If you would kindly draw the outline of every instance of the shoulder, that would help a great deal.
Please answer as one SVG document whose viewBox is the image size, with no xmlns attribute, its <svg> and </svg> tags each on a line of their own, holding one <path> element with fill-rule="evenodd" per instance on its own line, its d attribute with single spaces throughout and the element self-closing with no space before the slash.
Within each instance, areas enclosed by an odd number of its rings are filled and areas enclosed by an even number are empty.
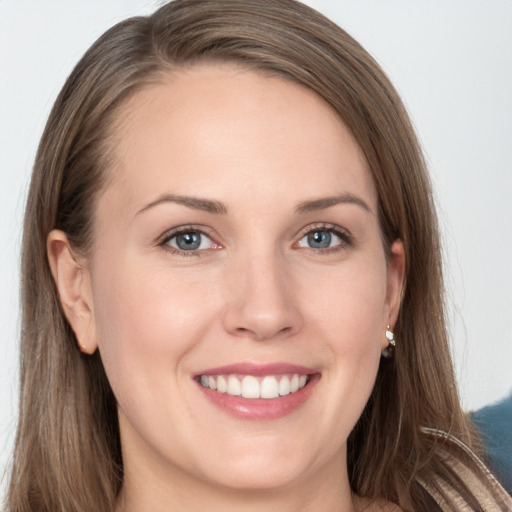
<svg viewBox="0 0 512 512">
<path fill-rule="evenodd" d="M 510 428 L 512 424 L 512 394 L 501 401 L 478 410 L 469 415 L 480 434 L 490 467 L 498 479 L 507 491 L 512 495 L 512 429 Z"/>
<path fill-rule="evenodd" d="M 444 441 L 436 448 L 446 467 L 451 471 L 434 474 L 428 481 L 419 482 L 444 512 L 457 512 L 477 510 L 485 511 L 508 512 L 512 511 L 512 499 L 477 454 L 472 451 L 469 447 L 448 433 L 433 429 L 423 429 L 429 433 L 440 438 Z"/>
</svg>

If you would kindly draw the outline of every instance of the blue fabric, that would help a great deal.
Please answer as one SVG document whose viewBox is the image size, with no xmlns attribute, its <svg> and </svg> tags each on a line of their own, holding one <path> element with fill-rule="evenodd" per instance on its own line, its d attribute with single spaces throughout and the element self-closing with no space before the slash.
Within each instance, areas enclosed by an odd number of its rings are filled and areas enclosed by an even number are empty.
<svg viewBox="0 0 512 512">
<path fill-rule="evenodd" d="M 490 468 L 501 483 L 508 493 L 512 495 L 512 392 L 507 398 L 495 404 L 487 406 L 477 411 L 470 414 L 472 421 L 480 433 L 488 459 L 487 462 Z"/>
</svg>

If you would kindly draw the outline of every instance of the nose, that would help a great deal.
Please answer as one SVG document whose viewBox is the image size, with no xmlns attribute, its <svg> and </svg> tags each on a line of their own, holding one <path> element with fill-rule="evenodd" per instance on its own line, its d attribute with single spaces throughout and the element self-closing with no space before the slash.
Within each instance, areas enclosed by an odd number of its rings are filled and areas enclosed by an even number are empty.
<svg viewBox="0 0 512 512">
<path fill-rule="evenodd" d="M 259 341 L 288 337 L 299 331 L 302 326 L 302 317 L 299 307 L 299 301 L 291 274 L 285 261 L 280 261 L 277 256 L 259 257 L 246 257 L 231 265 L 228 272 L 228 295 L 223 319 L 224 327 L 228 332 L 236 336 L 249 338 Z"/>
</svg>

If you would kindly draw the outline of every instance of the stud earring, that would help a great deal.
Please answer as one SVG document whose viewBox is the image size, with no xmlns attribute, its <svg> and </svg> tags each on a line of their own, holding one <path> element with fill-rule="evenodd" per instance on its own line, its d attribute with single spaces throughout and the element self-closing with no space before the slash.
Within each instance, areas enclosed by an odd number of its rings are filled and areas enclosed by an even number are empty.
<svg viewBox="0 0 512 512">
<path fill-rule="evenodd" d="M 386 358 L 391 358 L 393 355 L 395 344 L 394 334 L 391 330 L 391 326 L 389 324 L 386 328 L 385 336 L 388 341 L 389 342 L 387 347 L 382 350 L 382 356 Z"/>
<path fill-rule="evenodd" d="M 395 344 L 394 335 L 393 331 L 391 331 L 391 326 L 389 325 L 387 325 L 386 332 L 385 334 L 388 341 L 389 341 L 389 345 L 393 346 L 394 348 Z"/>
</svg>

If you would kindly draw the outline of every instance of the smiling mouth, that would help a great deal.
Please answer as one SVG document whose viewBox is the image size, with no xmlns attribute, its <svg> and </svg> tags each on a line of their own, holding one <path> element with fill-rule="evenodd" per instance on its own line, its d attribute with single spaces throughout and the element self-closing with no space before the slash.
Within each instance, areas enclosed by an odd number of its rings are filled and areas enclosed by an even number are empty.
<svg viewBox="0 0 512 512">
<path fill-rule="evenodd" d="M 233 396 L 237 396 L 249 399 L 273 399 L 288 395 L 293 394 L 306 386 L 310 380 L 310 376 L 302 374 L 272 375 L 260 376 L 227 374 L 225 375 L 200 375 L 198 378 L 199 383 L 204 387 L 217 392 Z"/>
</svg>

